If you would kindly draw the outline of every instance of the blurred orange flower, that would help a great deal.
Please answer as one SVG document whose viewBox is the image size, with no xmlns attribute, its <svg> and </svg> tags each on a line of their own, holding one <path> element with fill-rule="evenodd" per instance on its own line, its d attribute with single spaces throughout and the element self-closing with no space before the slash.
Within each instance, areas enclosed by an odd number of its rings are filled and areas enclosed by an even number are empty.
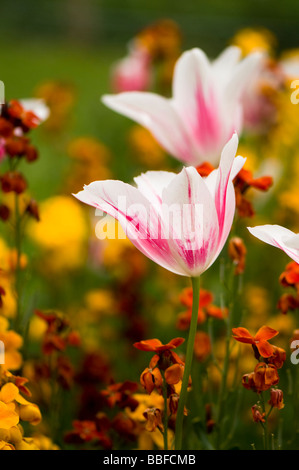
<svg viewBox="0 0 299 470">
<path fill-rule="evenodd" d="M 177 348 L 179 346 L 185 341 L 184 338 L 175 338 L 165 345 L 163 345 L 161 341 L 157 339 L 144 340 L 139 342 L 134 343 L 134 347 L 142 351 L 150 351 L 158 353 Z"/>
<path fill-rule="evenodd" d="M 258 351 L 261 356 L 266 358 L 272 356 L 274 352 L 274 347 L 268 343 L 267 339 L 268 340 L 277 335 L 279 332 L 267 326 L 262 326 L 258 331 L 255 336 L 252 336 L 246 328 L 241 327 L 232 329 L 235 336 L 232 337 L 238 341 L 244 343 L 251 344 L 256 347 Z"/>
</svg>

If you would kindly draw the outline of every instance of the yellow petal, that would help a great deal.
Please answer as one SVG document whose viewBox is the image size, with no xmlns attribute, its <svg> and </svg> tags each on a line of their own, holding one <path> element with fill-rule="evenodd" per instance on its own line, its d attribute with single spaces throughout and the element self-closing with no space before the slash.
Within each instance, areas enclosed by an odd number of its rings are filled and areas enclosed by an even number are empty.
<svg viewBox="0 0 299 470">
<path fill-rule="evenodd" d="M 16 399 L 17 395 L 18 397 L 19 392 L 18 388 L 12 383 L 7 383 L 1 388 L 0 395 L 0 400 L 7 404 L 7 403 L 11 402 Z"/>
<path fill-rule="evenodd" d="M 19 417 L 17 413 L 11 409 L 11 407 L 1 401 L 0 404 L 0 428 L 9 429 L 13 426 L 17 425 L 19 421 Z"/>
</svg>

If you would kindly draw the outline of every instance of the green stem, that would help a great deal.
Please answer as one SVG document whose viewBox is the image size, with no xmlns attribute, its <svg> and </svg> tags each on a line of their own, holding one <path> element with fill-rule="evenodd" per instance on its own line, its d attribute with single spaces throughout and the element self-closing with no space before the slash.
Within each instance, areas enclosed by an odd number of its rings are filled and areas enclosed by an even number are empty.
<svg viewBox="0 0 299 470">
<path fill-rule="evenodd" d="M 264 432 L 264 450 L 268 450 L 268 443 L 269 439 L 268 432 L 268 415 L 265 414 L 265 423 L 262 423 Z M 263 413 L 266 413 L 264 396 L 262 391 L 259 395 Z"/>
<path fill-rule="evenodd" d="M 198 315 L 199 303 L 199 278 L 191 278 L 193 291 L 193 297 L 192 314 L 187 345 L 187 347 L 184 372 L 177 413 L 176 421 L 175 440 L 175 450 L 181 450 L 182 444 L 183 423 L 184 413 L 185 403 L 186 405 L 188 383 L 191 370 L 193 356 L 193 352 L 195 339 L 197 328 Z"/>
</svg>

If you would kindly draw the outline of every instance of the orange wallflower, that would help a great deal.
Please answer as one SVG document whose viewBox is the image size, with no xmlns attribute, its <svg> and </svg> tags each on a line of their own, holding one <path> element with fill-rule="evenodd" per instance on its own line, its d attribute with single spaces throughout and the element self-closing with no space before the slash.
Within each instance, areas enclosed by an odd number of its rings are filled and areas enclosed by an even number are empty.
<svg viewBox="0 0 299 470">
<path fill-rule="evenodd" d="M 254 383 L 257 390 L 259 392 L 267 390 L 272 386 L 277 384 L 279 382 L 279 378 L 277 370 L 275 366 L 271 364 L 262 363 L 258 363 L 254 371 Z"/>
<path fill-rule="evenodd" d="M 106 400 L 107 404 L 111 409 L 115 406 L 122 408 L 129 407 L 133 411 L 138 406 L 138 402 L 132 396 L 133 393 L 137 391 L 138 385 L 137 383 L 129 381 L 124 381 L 126 382 L 117 383 L 109 385 L 106 390 L 102 390 L 100 393 Z"/>
<path fill-rule="evenodd" d="M 175 338 L 165 345 L 163 345 L 161 341 L 157 339 L 144 340 L 133 344 L 134 347 L 142 351 L 150 351 L 158 353 L 158 354 L 165 351 L 177 348 L 179 346 L 185 341 L 184 338 Z"/>
<path fill-rule="evenodd" d="M 291 294 L 284 293 L 279 299 L 278 304 L 277 302 L 277 307 L 281 312 L 283 314 L 287 314 L 289 310 L 290 311 L 296 310 L 299 306 L 299 298 L 295 297 Z"/>
<path fill-rule="evenodd" d="M 267 359 L 267 361 L 269 364 L 273 364 L 277 369 L 280 369 L 283 365 L 286 359 L 286 352 L 284 349 L 274 346 L 273 345 L 274 350 L 272 355 Z"/>
<path fill-rule="evenodd" d="M 7 110 L 9 115 L 13 118 L 16 119 L 20 120 L 24 126 L 29 128 L 33 128 L 37 127 L 40 123 L 40 120 L 36 114 L 35 114 L 31 111 L 26 111 L 20 102 L 16 100 L 11 100 L 8 104 Z"/>
<path fill-rule="evenodd" d="M 228 253 L 229 255 L 236 267 L 235 270 L 235 274 L 238 275 L 243 273 L 245 269 L 245 263 L 247 250 L 245 245 L 242 239 L 238 237 L 234 237 L 230 239 L 228 246 Z"/>
<path fill-rule="evenodd" d="M 84 420 L 82 421 L 76 420 L 72 422 L 73 426 L 73 430 L 66 433 L 64 440 L 68 443 L 79 444 L 91 442 L 101 446 L 106 449 L 110 449 L 112 447 L 112 443 L 109 437 L 106 436 L 102 431 L 98 430 L 95 421 Z"/>
<path fill-rule="evenodd" d="M 213 295 L 209 290 L 200 289 L 200 294 L 198 316 L 198 325 L 204 322 L 207 316 L 211 316 L 215 318 L 222 319 L 227 315 L 227 309 L 222 309 L 212 304 L 213 299 Z M 189 329 L 190 324 L 192 315 L 192 307 L 193 297 L 192 288 L 185 288 L 182 292 L 180 296 L 180 302 L 189 309 L 188 310 L 179 314 L 177 320 L 176 327 L 181 330 L 185 330 Z"/>
<path fill-rule="evenodd" d="M 267 358 L 273 355 L 274 351 L 274 347 L 266 341 L 279 334 L 277 333 L 279 332 L 267 326 L 262 326 L 258 331 L 255 336 L 252 336 L 246 328 L 241 327 L 232 329 L 235 336 L 233 337 L 238 341 L 244 343 L 251 344 L 256 347 L 260 355 L 261 356 Z"/>
<path fill-rule="evenodd" d="M 212 164 L 208 162 L 205 162 L 200 165 L 196 167 L 197 172 L 203 177 L 206 177 L 215 169 L 213 165 Z"/>
<path fill-rule="evenodd" d="M 236 205 L 238 213 L 240 217 L 252 217 L 254 214 L 254 210 L 250 201 L 246 199 L 244 195 L 250 187 L 263 191 L 267 191 L 273 183 L 272 177 L 268 176 L 257 178 L 253 178 L 252 172 L 243 168 L 238 174 L 234 180 L 235 191 L 236 195 Z"/>
<path fill-rule="evenodd" d="M 143 388 L 145 389 L 148 394 L 151 394 L 155 387 L 159 392 L 162 388 L 163 384 L 163 379 L 160 370 L 156 367 L 154 368 L 146 368 L 142 373 L 140 377 L 140 382 Z"/>
<path fill-rule="evenodd" d="M 282 390 L 278 389 L 271 389 L 270 394 L 270 399 L 268 403 L 273 407 L 274 407 L 280 410 L 281 409 L 283 409 L 285 405 L 284 406 L 283 398 L 283 394 Z"/>
<path fill-rule="evenodd" d="M 200 361 L 204 361 L 209 355 L 211 351 L 211 343 L 210 338 L 208 334 L 204 332 L 197 332 L 196 334 L 194 348 L 194 354 L 196 358 Z"/>
<path fill-rule="evenodd" d="M 258 363 L 253 372 L 249 374 L 245 374 L 242 378 L 242 384 L 246 389 L 251 390 L 258 393 L 268 390 L 271 386 L 275 385 L 279 382 L 279 378 L 278 373 L 276 367 L 272 364 Z"/>
<path fill-rule="evenodd" d="M 158 427 L 162 432 L 164 428 L 162 421 L 162 413 L 160 409 L 156 408 L 147 408 L 143 414 L 147 422 L 146 425 L 146 430 L 150 431 L 151 432 L 153 431 Z"/>
<path fill-rule="evenodd" d="M 296 284 L 299 284 L 299 264 L 294 261 L 292 261 L 286 265 L 285 271 L 281 274 L 279 279 L 280 283 L 284 286 L 287 287 L 291 286 L 292 287 L 296 286 Z"/>
</svg>

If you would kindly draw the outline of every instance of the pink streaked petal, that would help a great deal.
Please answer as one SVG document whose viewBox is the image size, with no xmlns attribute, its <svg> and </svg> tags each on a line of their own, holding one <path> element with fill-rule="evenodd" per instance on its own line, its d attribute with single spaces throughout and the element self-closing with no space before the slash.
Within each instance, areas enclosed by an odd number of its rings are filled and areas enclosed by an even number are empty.
<svg viewBox="0 0 299 470">
<path fill-rule="evenodd" d="M 171 100 L 149 92 L 130 92 L 126 93 L 121 93 L 117 95 L 104 95 L 102 98 L 103 103 L 113 110 L 122 114 L 144 126 L 150 131 L 157 140 L 170 154 L 175 156 L 187 163 L 191 163 L 193 159 L 192 148 L 192 143 L 183 121 L 174 108 Z"/>
<path fill-rule="evenodd" d="M 127 236 L 131 241 L 141 252 L 161 266 L 175 273 L 185 275 L 178 266 L 169 249 L 167 241 L 163 236 L 160 218 L 148 200 L 142 195 L 138 189 L 120 181 L 113 181 L 109 180 L 95 182 L 85 186 L 84 190 L 75 195 L 76 198 L 83 202 L 99 209 L 115 218 L 119 221 Z"/>
<path fill-rule="evenodd" d="M 162 197 L 163 207 L 171 208 L 170 215 L 174 217 L 169 223 L 171 239 L 169 243 L 173 255 L 181 267 L 191 276 L 198 276 L 203 272 L 213 256 L 218 244 L 218 228 L 217 215 L 214 202 L 205 184 L 203 179 L 193 167 L 183 168 L 181 173 L 175 177 L 166 189 L 164 189 Z M 161 217 L 164 225 L 167 218 L 167 214 Z"/>
<path fill-rule="evenodd" d="M 184 115 L 185 118 L 188 118 L 188 112 L 196 113 L 197 109 L 195 98 L 198 91 L 200 88 L 205 99 L 209 97 L 208 93 L 210 86 L 210 64 L 206 55 L 202 50 L 196 48 L 183 53 L 176 63 L 174 71 L 173 82 L 173 97 L 175 101 L 177 110 Z"/>
<path fill-rule="evenodd" d="M 217 97 L 214 92 L 213 81 L 211 73 L 211 65 L 207 57 L 203 51 L 199 49 L 193 49 L 184 53 L 177 62 L 174 73 L 173 88 L 174 103 L 178 113 L 182 115 L 193 140 L 198 154 L 202 157 L 214 153 L 220 140 L 222 145 L 222 127 L 219 118 L 219 109 Z"/>
<path fill-rule="evenodd" d="M 299 234 L 293 234 L 291 237 L 291 238 L 285 240 L 284 243 L 287 248 L 296 249 L 294 250 L 299 250 Z"/>
<path fill-rule="evenodd" d="M 227 191 L 232 167 L 237 149 L 238 145 L 238 138 L 235 133 L 233 136 L 225 146 L 222 151 L 221 156 L 220 163 L 218 171 L 218 180 L 216 185 L 215 202 L 219 223 L 220 234 L 222 233 L 224 225 L 227 206 Z"/>
<path fill-rule="evenodd" d="M 238 139 L 236 133 L 224 148 L 221 157 L 220 165 L 217 171 L 217 178 L 215 194 L 214 196 L 219 224 L 219 235 L 218 248 L 211 263 L 212 264 L 221 251 L 228 237 L 233 222 L 235 211 L 235 192 L 232 180 L 245 163 L 245 159 L 239 156 L 234 158 L 238 143 Z M 215 185 L 215 175 L 207 181 L 211 192 L 212 190 L 212 184 Z"/>
</svg>

